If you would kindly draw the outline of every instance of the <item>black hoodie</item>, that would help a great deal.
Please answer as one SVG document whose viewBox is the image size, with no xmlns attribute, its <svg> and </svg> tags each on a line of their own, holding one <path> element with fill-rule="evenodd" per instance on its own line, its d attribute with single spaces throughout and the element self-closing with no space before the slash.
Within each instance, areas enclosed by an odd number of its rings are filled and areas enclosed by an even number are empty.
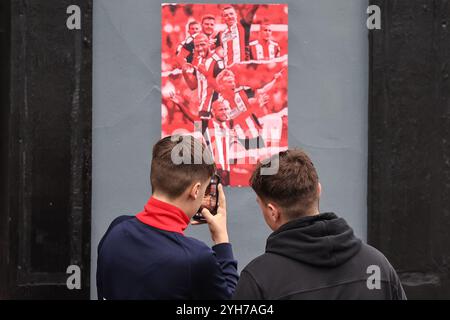
<svg viewBox="0 0 450 320">
<path fill-rule="evenodd" d="M 235 294 L 233 299 L 270 299 L 406 299 L 405 295 L 395 271 L 384 256 L 374 248 L 363 243 L 354 235 L 353 231 L 343 218 L 338 218 L 334 213 L 325 213 L 318 215 L 301 218 L 288 222 L 269 236 L 266 247 L 266 253 L 253 260 L 242 272 Z"/>
</svg>

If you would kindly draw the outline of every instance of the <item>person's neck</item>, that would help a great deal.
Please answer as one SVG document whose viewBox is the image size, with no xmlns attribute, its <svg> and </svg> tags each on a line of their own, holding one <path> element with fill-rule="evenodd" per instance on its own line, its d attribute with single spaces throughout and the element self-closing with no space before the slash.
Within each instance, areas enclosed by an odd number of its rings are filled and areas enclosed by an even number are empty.
<svg viewBox="0 0 450 320">
<path fill-rule="evenodd" d="M 230 30 L 237 25 L 237 22 L 234 23 L 228 26 L 229 31 Z"/>
<path fill-rule="evenodd" d="M 260 40 L 263 44 L 267 44 L 270 40 L 271 39 L 260 39 Z"/>
<path fill-rule="evenodd" d="M 319 208 L 316 206 L 314 207 L 309 209 L 304 212 L 299 218 L 303 218 L 312 216 L 316 216 L 320 214 Z M 283 219 L 281 221 L 279 226 L 281 226 L 291 221 L 292 221 L 292 219 L 288 219 L 283 216 L 282 215 Z"/>
<path fill-rule="evenodd" d="M 317 207 L 312 208 L 314 209 L 309 210 L 308 209 L 304 215 L 304 217 L 313 216 L 319 215 L 320 213 L 319 208 Z"/>
</svg>

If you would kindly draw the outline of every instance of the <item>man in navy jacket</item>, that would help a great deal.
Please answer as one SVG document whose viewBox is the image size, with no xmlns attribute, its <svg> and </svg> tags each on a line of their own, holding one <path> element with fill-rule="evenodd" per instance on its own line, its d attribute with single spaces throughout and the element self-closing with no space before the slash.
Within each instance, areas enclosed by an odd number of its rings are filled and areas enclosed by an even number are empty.
<svg viewBox="0 0 450 320">
<path fill-rule="evenodd" d="M 173 136 L 162 139 L 154 146 L 151 169 L 152 195 L 143 211 L 134 216 L 122 216 L 115 219 L 100 242 L 98 249 L 97 276 L 97 287 L 99 299 L 229 299 L 234 292 L 238 280 L 237 263 L 233 257 L 232 248 L 229 242 L 226 223 L 226 204 L 222 186 L 219 185 L 219 206 L 217 214 L 213 216 L 206 208 L 202 212 L 209 227 L 214 246 L 210 248 L 201 241 L 184 236 L 184 231 L 200 207 L 205 193 L 215 169 L 211 155 L 202 143 L 192 137 Z M 199 151 L 203 161 L 199 164 L 198 159 Z"/>
</svg>

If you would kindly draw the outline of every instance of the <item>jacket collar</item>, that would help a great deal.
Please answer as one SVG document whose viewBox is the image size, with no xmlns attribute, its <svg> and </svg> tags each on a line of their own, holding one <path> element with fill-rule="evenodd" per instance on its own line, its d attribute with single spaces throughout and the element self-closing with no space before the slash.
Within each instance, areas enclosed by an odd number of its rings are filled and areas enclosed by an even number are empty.
<svg viewBox="0 0 450 320">
<path fill-rule="evenodd" d="M 187 227 L 189 223 L 190 219 L 181 209 L 175 206 L 165 202 L 158 200 L 152 196 L 145 206 L 143 211 L 137 214 L 135 217 L 143 223 L 156 228 L 167 231 L 179 233 L 184 235 L 184 231 Z"/>
<path fill-rule="evenodd" d="M 266 248 L 266 252 L 281 255 L 300 262 L 318 267 L 336 267 L 346 262 L 358 253 L 361 247 L 361 240 L 356 237 L 352 229 L 343 218 L 339 218 L 333 213 L 323 213 L 318 215 L 305 217 L 293 220 L 287 223 L 271 234 L 267 241 Z"/>
</svg>

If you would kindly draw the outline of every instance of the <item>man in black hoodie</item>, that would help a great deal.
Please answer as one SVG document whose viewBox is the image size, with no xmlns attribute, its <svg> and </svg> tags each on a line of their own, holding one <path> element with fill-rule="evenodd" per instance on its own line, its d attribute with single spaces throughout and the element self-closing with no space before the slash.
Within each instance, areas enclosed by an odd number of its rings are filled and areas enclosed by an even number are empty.
<svg viewBox="0 0 450 320">
<path fill-rule="evenodd" d="M 242 272 L 233 299 L 406 299 L 402 286 L 395 271 L 383 254 L 355 237 L 352 229 L 343 218 L 339 218 L 333 213 L 319 213 L 319 202 L 321 188 L 315 168 L 308 156 L 302 150 L 288 150 L 273 157 L 269 163 L 258 165 L 250 180 L 252 187 L 257 195 L 257 200 L 267 224 L 274 232 L 268 237 L 265 254 L 254 259 Z M 277 165 L 278 173 L 271 175 L 266 174 Z"/>
</svg>

